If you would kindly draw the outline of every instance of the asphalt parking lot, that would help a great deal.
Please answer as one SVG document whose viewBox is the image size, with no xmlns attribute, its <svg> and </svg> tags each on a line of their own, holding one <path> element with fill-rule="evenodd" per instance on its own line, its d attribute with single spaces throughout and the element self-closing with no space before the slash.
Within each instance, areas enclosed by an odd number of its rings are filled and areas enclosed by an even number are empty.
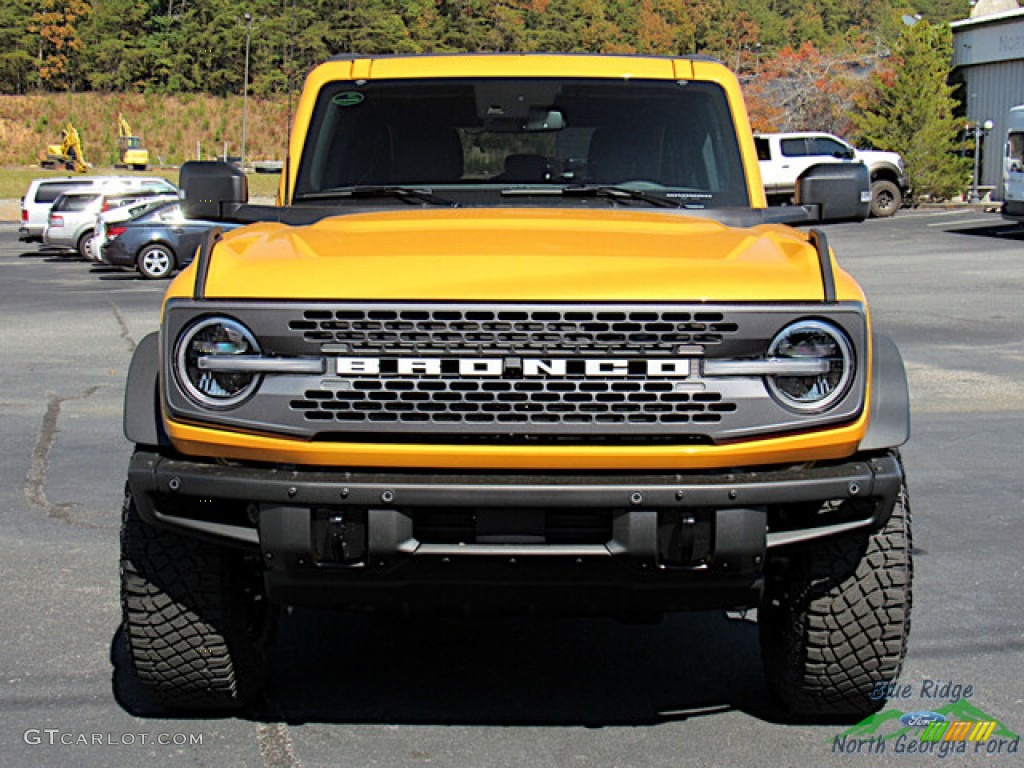
<svg viewBox="0 0 1024 768">
<path fill-rule="evenodd" d="M 121 435 L 121 398 L 131 352 L 157 326 L 163 284 L 20 244 L 13 224 L 0 224 L 0 452 L 0 555 L 3 676 L 0 680 L 0 763 L 12 766 L 196 765 L 201 766 L 824 766 L 1021 765 L 1012 736 L 1024 733 L 1024 564 L 1024 230 L 982 211 L 903 211 L 892 219 L 826 227 L 841 264 L 858 278 L 872 301 L 874 326 L 897 341 L 906 361 L 912 389 L 913 438 L 904 451 L 915 523 L 915 592 L 910 649 L 902 677 L 885 711 L 933 711 L 958 699 L 1000 725 L 999 752 L 967 743 L 963 754 L 899 752 L 897 740 L 875 743 L 836 740 L 849 726 L 784 724 L 767 697 L 754 624 L 742 617 L 710 612 L 675 616 L 654 627 L 583 619 L 387 620 L 299 611 L 285 616 L 280 631 L 287 651 L 274 659 L 273 709 L 258 716 L 188 719 L 158 714 L 131 678 L 119 630 L 118 533 L 124 474 L 131 448 Z"/>
</svg>

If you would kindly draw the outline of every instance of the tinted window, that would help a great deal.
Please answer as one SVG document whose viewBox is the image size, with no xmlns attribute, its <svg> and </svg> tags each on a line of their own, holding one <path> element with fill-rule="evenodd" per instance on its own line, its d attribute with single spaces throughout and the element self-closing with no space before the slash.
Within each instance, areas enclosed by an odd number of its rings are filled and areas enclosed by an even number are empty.
<svg viewBox="0 0 1024 768">
<path fill-rule="evenodd" d="M 755 137 L 755 143 L 758 159 L 766 161 L 771 159 L 770 150 L 770 144 L 769 139 L 763 138 Z"/>
<path fill-rule="evenodd" d="M 72 212 L 81 211 L 100 198 L 100 194 L 65 194 L 56 200 L 52 208 L 53 211 L 62 212 Z"/>
<path fill-rule="evenodd" d="M 326 87 L 319 96 L 297 181 L 296 199 L 355 186 L 427 184 L 483 187 L 503 184 L 558 185 L 586 183 L 612 185 L 636 182 L 682 199 L 710 205 L 748 205 L 748 198 L 739 149 L 724 91 L 715 84 L 694 82 L 582 79 L 484 78 L 472 79 L 341 82 Z"/>
<path fill-rule="evenodd" d="M 849 154 L 849 150 L 847 146 L 828 137 L 817 137 L 811 140 L 812 146 L 812 154 L 836 157 L 845 157 Z"/>
<path fill-rule="evenodd" d="M 780 144 L 782 155 L 788 157 L 803 157 L 808 155 L 807 141 L 803 138 L 790 138 L 781 140 Z"/>
<path fill-rule="evenodd" d="M 67 182 L 49 183 L 42 183 L 37 188 L 35 198 L 35 202 L 40 203 L 53 203 L 60 195 L 72 190 L 90 186 L 92 182 L 84 181 L 65 181 Z"/>
</svg>

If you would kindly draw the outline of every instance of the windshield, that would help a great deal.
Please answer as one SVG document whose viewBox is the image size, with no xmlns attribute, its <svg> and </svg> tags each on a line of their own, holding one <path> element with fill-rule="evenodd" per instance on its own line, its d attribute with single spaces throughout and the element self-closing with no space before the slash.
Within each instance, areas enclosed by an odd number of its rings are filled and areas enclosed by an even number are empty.
<svg viewBox="0 0 1024 768">
<path fill-rule="evenodd" d="M 1008 137 L 1007 154 L 1007 170 L 1011 173 L 1024 173 L 1024 132 L 1011 132 Z"/>
<path fill-rule="evenodd" d="M 687 207 L 749 206 L 738 144 L 724 91 L 715 84 L 681 81 L 524 78 L 465 79 L 340 82 L 328 86 L 319 95 L 297 179 L 295 200 L 325 199 L 363 188 L 441 188 L 446 199 L 469 195 L 475 203 L 528 200 L 535 190 L 540 203 L 550 204 L 551 196 L 585 187 L 610 187 L 644 191 L 645 195 L 614 195 L 613 202 L 633 204 L 656 197 Z"/>
</svg>

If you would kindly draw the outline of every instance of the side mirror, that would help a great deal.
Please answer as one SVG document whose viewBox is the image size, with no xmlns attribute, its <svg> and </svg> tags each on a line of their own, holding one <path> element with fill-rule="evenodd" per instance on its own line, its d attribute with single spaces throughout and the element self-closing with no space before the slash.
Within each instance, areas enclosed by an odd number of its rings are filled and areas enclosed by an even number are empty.
<svg viewBox="0 0 1024 768">
<path fill-rule="evenodd" d="M 847 164 L 824 163 L 811 166 L 800 175 L 796 183 L 795 204 L 803 206 L 815 206 L 818 211 L 818 218 L 820 222 L 841 221 L 863 221 L 868 217 L 871 199 L 870 177 L 867 167 L 860 163 Z"/>
<path fill-rule="evenodd" d="M 238 207 L 248 202 L 248 191 L 247 178 L 242 170 L 225 162 L 215 161 L 190 161 L 183 164 L 180 170 L 179 183 L 183 214 L 187 219 L 222 220 L 230 217 Z"/>
</svg>

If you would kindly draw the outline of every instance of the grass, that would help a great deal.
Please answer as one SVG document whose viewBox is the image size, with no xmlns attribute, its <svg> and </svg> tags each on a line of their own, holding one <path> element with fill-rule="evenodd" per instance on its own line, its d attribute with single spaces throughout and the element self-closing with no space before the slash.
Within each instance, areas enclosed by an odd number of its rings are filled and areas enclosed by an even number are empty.
<svg viewBox="0 0 1024 768">
<path fill-rule="evenodd" d="M 60 143 L 62 127 L 70 120 L 80 133 L 86 159 L 98 166 L 110 166 L 117 161 L 118 114 L 122 113 L 156 164 L 173 166 L 202 155 L 204 160 L 223 153 L 240 156 L 242 125 L 247 115 L 248 125 L 246 157 L 252 160 L 283 159 L 292 107 L 284 96 L 276 99 L 249 98 L 245 110 L 241 96 L 218 98 L 198 94 L 174 96 L 128 93 L 64 93 L 0 94 L 0 166 L 27 166 L 36 162 L 49 144 Z"/>
<path fill-rule="evenodd" d="M 76 175 L 67 171 L 52 171 L 35 167 L 0 167 L 0 200 L 17 200 L 23 196 L 31 180 L 37 178 Z M 248 179 L 250 197 L 272 197 L 276 194 L 279 178 L 279 174 L 249 174 Z M 159 168 L 148 172 L 144 175 L 161 176 L 177 184 L 178 178 L 177 168 Z M 94 168 L 86 175 L 118 175 L 135 173 L 107 166 L 106 168 Z"/>
</svg>

